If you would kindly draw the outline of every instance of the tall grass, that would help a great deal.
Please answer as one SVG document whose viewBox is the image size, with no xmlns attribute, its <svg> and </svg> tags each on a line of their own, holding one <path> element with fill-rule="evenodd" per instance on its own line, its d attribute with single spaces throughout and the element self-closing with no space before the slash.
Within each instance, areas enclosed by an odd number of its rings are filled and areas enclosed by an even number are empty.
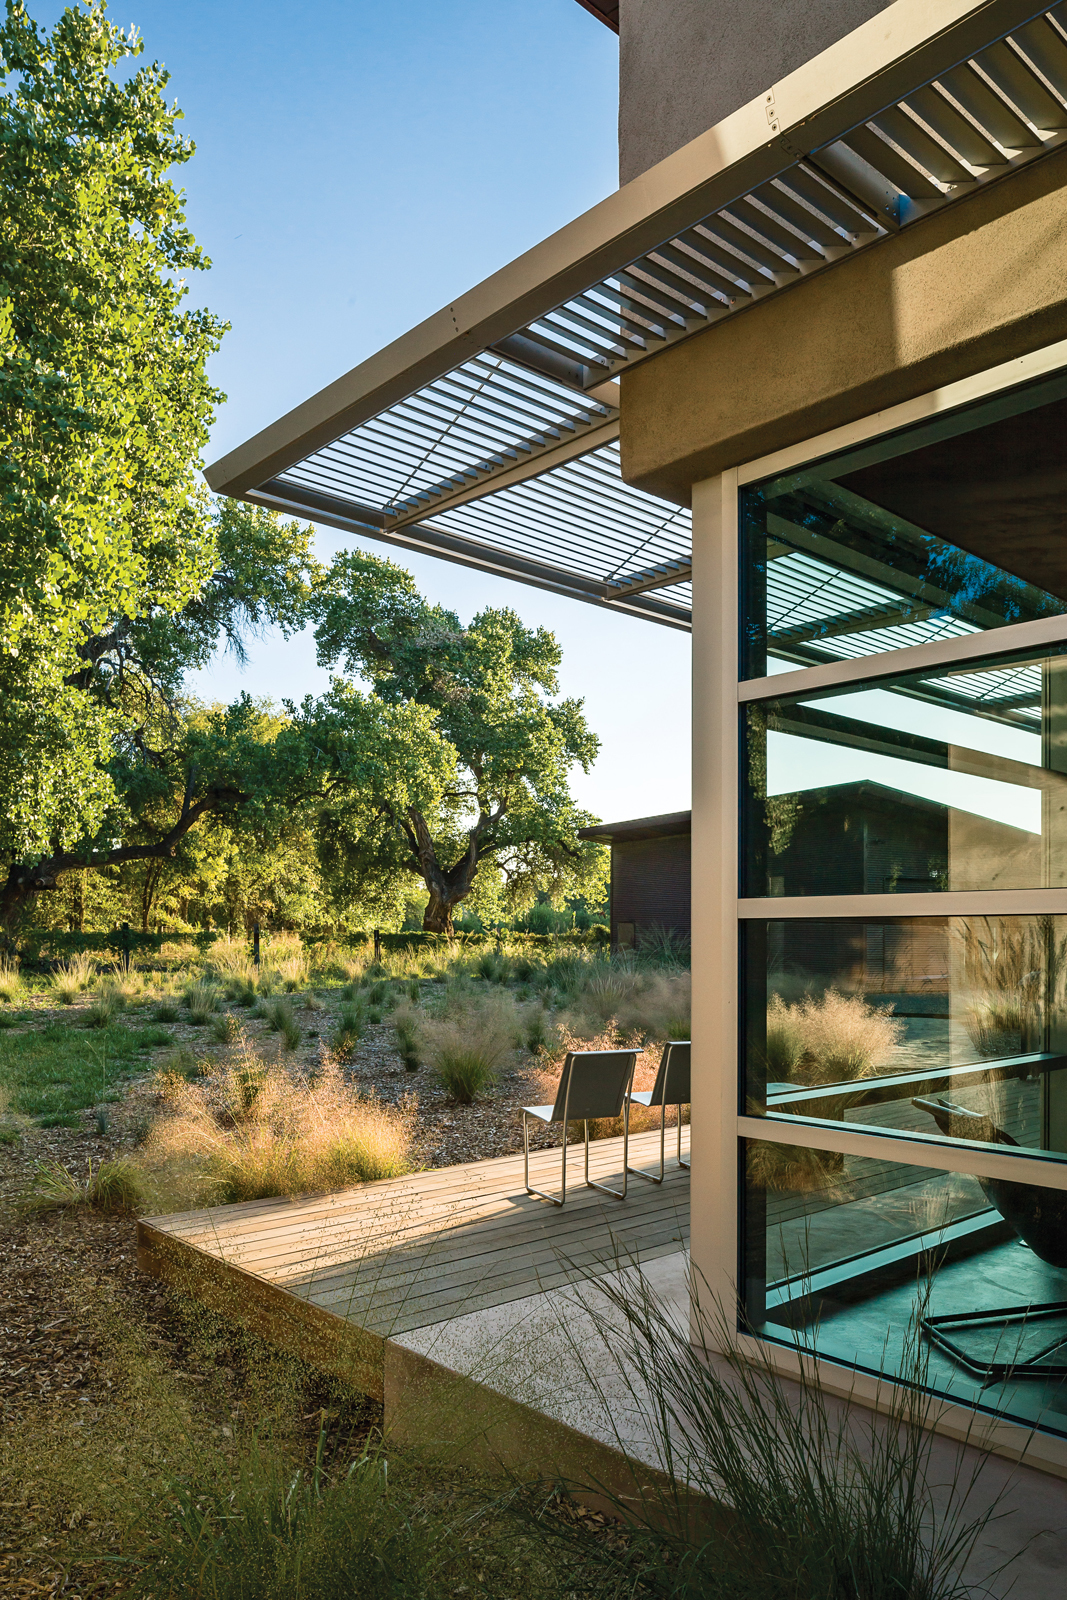
<svg viewBox="0 0 1067 1600">
<path fill-rule="evenodd" d="M 519 1024 L 514 1004 L 508 995 L 498 995 L 482 1001 L 469 1001 L 450 1015 L 428 1019 L 421 1025 L 420 1034 L 423 1054 L 447 1092 L 460 1104 L 469 1105 L 495 1081 L 501 1067 L 518 1041 Z"/>
<path fill-rule="evenodd" d="M 21 998 L 23 991 L 19 959 L 15 956 L 4 954 L 0 956 L 0 1002 L 15 1003 Z"/>
<path fill-rule="evenodd" d="M 628 1592 L 689 1600 L 962 1600 L 975 1592 L 963 1574 L 1000 1510 L 998 1499 L 975 1494 L 987 1457 L 953 1445 L 953 1466 L 946 1484 L 931 1426 L 940 1403 L 925 1392 L 928 1361 L 914 1320 L 905 1341 L 898 1384 L 885 1384 L 878 1413 L 829 1397 L 817 1382 L 814 1359 L 795 1350 L 797 1379 L 784 1378 L 768 1360 L 740 1348 L 729 1317 L 700 1283 L 693 1283 L 693 1315 L 684 1324 L 634 1267 L 597 1281 L 598 1294 L 579 1293 L 612 1376 L 605 1387 L 604 1368 L 585 1335 L 572 1340 L 574 1355 L 611 1419 L 631 1409 L 615 1384 L 649 1422 L 666 1486 L 650 1485 L 648 1471 L 635 1462 L 635 1496 L 616 1503 L 632 1526 L 629 1549 L 606 1559 L 634 1585 Z M 983 1588 L 1010 1564 L 1010 1559 L 982 1572 Z"/>
<path fill-rule="evenodd" d="M 810 995 L 793 1004 L 786 1004 L 778 994 L 773 995 L 767 1012 L 767 1074 L 776 1079 L 816 1084 L 836 1083 L 861 1078 L 880 1067 L 890 1067 L 906 1028 L 905 1022 L 892 1016 L 892 1006 L 877 1008 L 858 996 L 846 997 L 831 988 L 818 999 Z"/>
<path fill-rule="evenodd" d="M 86 952 L 79 952 L 58 963 L 52 974 L 51 984 L 61 1005 L 73 1005 L 91 985 L 96 971 L 95 964 L 91 956 Z"/>
<path fill-rule="evenodd" d="M 410 1169 L 410 1117 L 373 1099 L 362 1097 L 345 1081 L 335 1060 L 328 1056 L 314 1078 L 265 1060 L 244 1044 L 218 1073 L 191 1083 L 176 1077 L 160 1085 L 166 1108 L 148 1132 L 143 1151 L 144 1165 L 157 1191 L 173 1203 L 198 1204 L 327 1191 L 364 1181 L 401 1175 Z"/>
</svg>

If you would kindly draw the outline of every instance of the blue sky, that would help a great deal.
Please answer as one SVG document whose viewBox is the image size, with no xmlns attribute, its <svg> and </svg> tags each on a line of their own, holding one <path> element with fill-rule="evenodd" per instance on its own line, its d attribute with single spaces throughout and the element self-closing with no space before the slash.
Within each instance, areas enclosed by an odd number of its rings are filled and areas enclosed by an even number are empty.
<svg viewBox="0 0 1067 1600">
<path fill-rule="evenodd" d="M 229 396 L 218 417 L 207 460 L 214 459 L 617 187 L 617 39 L 572 0 L 406 0 L 319 0 L 299 7 L 272 0 L 123 0 L 109 12 L 115 22 L 139 26 L 149 58 L 164 62 L 198 153 L 181 174 L 191 227 L 213 261 L 212 272 L 193 280 L 193 297 L 233 323 L 212 374 Z M 425 558 L 402 558 L 426 595 L 468 617 L 485 605 L 511 605 L 530 623 L 552 627 L 563 647 L 563 691 L 582 697 L 604 748 L 592 775 L 575 774 L 579 802 L 608 821 L 689 806 L 689 637 Z M 205 698 L 231 699 L 237 692 L 296 697 L 326 687 L 310 639 L 254 641 L 246 671 L 221 658 L 192 685 Z M 317 539 L 321 560 L 351 540 L 324 528 Z M 31 11 L 46 22 L 61 8 L 30 1 Z"/>
</svg>

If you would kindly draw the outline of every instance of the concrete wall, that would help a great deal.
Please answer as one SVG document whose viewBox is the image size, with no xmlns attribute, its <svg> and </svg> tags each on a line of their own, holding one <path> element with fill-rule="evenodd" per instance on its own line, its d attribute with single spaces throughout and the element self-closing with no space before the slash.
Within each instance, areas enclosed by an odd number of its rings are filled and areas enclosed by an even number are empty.
<svg viewBox="0 0 1067 1600">
<path fill-rule="evenodd" d="M 693 483 L 1067 337 L 1067 150 L 1062 150 L 767 300 L 622 375 L 621 428 L 623 475 L 628 481 L 686 505 Z"/>
<path fill-rule="evenodd" d="M 751 0 L 621 0 L 619 125 L 620 185 L 639 175 L 885 8 L 883 0 L 781 0 L 774 6 L 755 5 Z"/>
</svg>

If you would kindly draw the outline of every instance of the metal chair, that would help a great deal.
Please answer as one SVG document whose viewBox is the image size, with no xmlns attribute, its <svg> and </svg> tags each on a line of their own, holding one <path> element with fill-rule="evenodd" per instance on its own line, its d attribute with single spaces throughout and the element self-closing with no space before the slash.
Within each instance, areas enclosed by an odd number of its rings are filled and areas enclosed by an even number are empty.
<svg viewBox="0 0 1067 1600">
<path fill-rule="evenodd" d="M 691 1095 L 691 1045 L 689 1041 L 668 1041 L 664 1047 L 654 1086 L 650 1091 L 629 1092 L 629 1101 L 646 1107 L 659 1106 L 661 1110 L 661 1130 L 660 1167 L 658 1176 L 636 1168 L 627 1168 L 636 1175 L 657 1184 L 664 1182 L 665 1162 L 665 1111 L 667 1106 L 675 1106 L 677 1110 L 677 1158 L 679 1166 L 688 1169 L 692 1163 L 681 1158 L 681 1106 L 690 1103 Z"/>
<path fill-rule="evenodd" d="M 561 1207 L 566 1200 L 567 1126 L 570 1121 L 583 1121 L 585 1140 L 585 1185 L 625 1200 L 628 1162 L 629 1095 L 638 1053 L 634 1050 L 570 1052 L 566 1057 L 554 1105 L 523 1107 L 525 1190 Z M 621 1192 L 589 1178 L 589 1120 L 614 1117 L 621 1115 L 624 1123 L 623 1184 Z M 530 1118 L 546 1124 L 561 1122 L 563 1126 L 561 1198 L 532 1187 L 529 1181 L 529 1134 Z"/>
</svg>

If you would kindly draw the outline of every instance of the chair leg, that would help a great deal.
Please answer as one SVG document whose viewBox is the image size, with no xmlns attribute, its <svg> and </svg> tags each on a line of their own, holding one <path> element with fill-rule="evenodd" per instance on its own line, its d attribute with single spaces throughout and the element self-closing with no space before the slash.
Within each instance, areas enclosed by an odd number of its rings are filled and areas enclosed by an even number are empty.
<svg viewBox="0 0 1067 1600">
<path fill-rule="evenodd" d="M 678 1145 L 678 1152 L 677 1157 L 679 1166 L 686 1169 L 691 1169 L 691 1160 L 683 1160 L 681 1150 L 682 1139 L 681 1134 L 682 1123 L 681 1118 L 681 1105 L 677 1107 L 678 1127 L 678 1131 L 677 1135 Z"/>
<path fill-rule="evenodd" d="M 643 1170 L 627 1165 L 626 1171 L 657 1185 L 662 1184 L 664 1180 L 665 1166 L 664 1162 L 665 1140 L 665 1105 L 661 1105 L 661 1139 L 660 1168 L 658 1177 Z"/>
<path fill-rule="evenodd" d="M 559 1198 L 531 1186 L 529 1179 L 529 1142 L 528 1138 L 529 1120 L 525 1110 L 523 1116 L 524 1140 L 524 1179 L 526 1192 L 541 1198 L 558 1207 L 565 1205 L 566 1193 L 566 1163 L 567 1141 L 567 1123 L 563 1123 L 562 1168 L 562 1194 Z"/>
<path fill-rule="evenodd" d="M 591 1179 L 589 1175 L 589 1146 L 588 1121 L 584 1121 L 585 1147 L 585 1182 L 587 1187 L 591 1187 L 616 1198 L 626 1199 L 628 1164 L 628 1136 L 629 1102 L 625 1100 L 623 1109 L 624 1121 L 624 1162 L 623 1185 L 621 1191 Z"/>
</svg>

